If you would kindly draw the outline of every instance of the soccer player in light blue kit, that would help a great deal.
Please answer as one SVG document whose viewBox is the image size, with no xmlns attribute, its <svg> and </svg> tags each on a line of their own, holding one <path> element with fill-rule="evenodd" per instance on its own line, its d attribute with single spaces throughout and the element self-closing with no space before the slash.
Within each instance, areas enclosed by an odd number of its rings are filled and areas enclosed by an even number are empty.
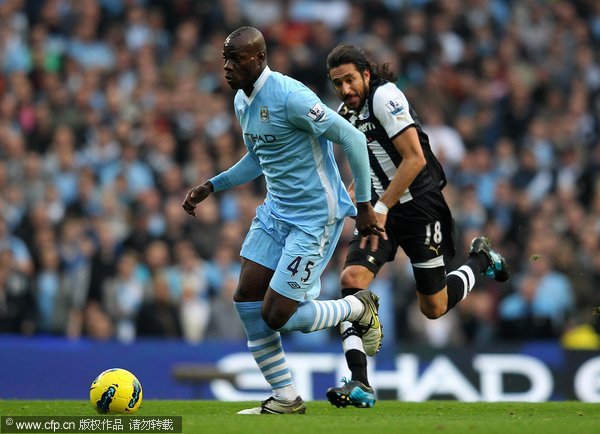
<svg viewBox="0 0 600 434">
<path fill-rule="evenodd" d="M 378 298 L 367 289 L 339 300 L 316 301 L 320 291 L 320 277 L 332 255 L 340 236 L 346 216 L 356 216 L 356 228 L 365 237 L 375 234 L 386 237 L 370 204 L 370 175 L 365 136 L 336 113 L 325 106 L 313 92 L 296 80 L 271 70 L 267 64 L 266 44 L 260 31 L 251 27 L 242 27 L 229 35 L 224 43 L 223 51 L 225 78 L 231 88 L 238 89 L 234 102 L 235 113 L 240 122 L 247 154 L 228 170 L 189 190 L 182 205 L 186 212 L 195 217 L 195 207 L 212 192 L 218 192 L 243 184 L 264 174 L 267 188 L 266 200 L 259 207 L 242 247 L 242 267 L 238 286 L 234 295 L 234 302 L 245 328 L 249 349 L 263 375 L 273 390 L 273 395 L 257 407 L 239 411 L 240 414 L 297 414 L 306 412 L 306 405 L 296 391 L 281 344 L 280 331 L 301 331 L 306 333 L 338 325 L 343 321 L 353 322 L 365 332 L 362 337 L 366 352 L 371 356 L 378 351 L 382 339 L 381 326 L 377 315 Z M 353 174 L 356 203 L 355 208 L 342 182 L 333 156 L 332 141 L 343 147 Z"/>
</svg>

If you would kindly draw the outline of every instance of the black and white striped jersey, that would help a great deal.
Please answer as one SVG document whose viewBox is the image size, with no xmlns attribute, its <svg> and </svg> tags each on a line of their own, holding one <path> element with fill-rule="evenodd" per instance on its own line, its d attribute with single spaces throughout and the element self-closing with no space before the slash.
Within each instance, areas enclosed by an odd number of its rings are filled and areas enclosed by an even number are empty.
<svg viewBox="0 0 600 434">
<path fill-rule="evenodd" d="M 404 203 L 425 192 L 432 189 L 442 189 L 446 183 L 446 179 L 442 166 L 432 152 L 427 135 L 423 132 L 417 115 L 411 107 L 402 91 L 394 84 L 383 79 L 376 79 L 371 81 L 370 90 L 367 101 L 358 113 L 347 109 L 343 103 L 338 112 L 366 135 L 371 169 L 372 193 L 373 204 L 381 196 L 390 183 L 397 170 L 402 158 L 391 140 L 407 129 L 414 126 L 417 130 L 419 138 L 427 164 L 400 198 L 399 202 Z"/>
</svg>

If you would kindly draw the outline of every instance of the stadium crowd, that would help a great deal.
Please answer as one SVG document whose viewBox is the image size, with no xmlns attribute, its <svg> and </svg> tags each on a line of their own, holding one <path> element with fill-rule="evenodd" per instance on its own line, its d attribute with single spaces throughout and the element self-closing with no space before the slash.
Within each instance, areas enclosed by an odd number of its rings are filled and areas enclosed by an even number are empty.
<svg viewBox="0 0 600 434">
<path fill-rule="evenodd" d="M 522 339 L 560 339 L 569 348 L 600 348 L 600 328 L 593 312 L 600 302 L 600 4 L 595 0 L 287 0 L 1 0 L 0 11 L 0 332 L 129 342 L 145 335 L 199 342 L 205 339 L 245 339 L 231 302 L 239 271 L 239 247 L 264 192 L 262 180 L 210 198 L 199 207 L 197 219 L 189 218 L 180 206 L 187 190 L 234 163 L 245 151 L 232 107 L 233 94 L 222 78 L 222 42 L 231 30 L 246 24 L 258 27 L 268 39 L 270 67 L 305 82 L 334 109 L 338 103 L 326 77 L 325 57 L 339 41 L 361 45 L 379 65 L 390 67 L 417 112 L 450 181 L 444 191 L 456 220 L 457 237 L 464 253 L 474 235 L 487 234 L 512 267 L 509 284 L 486 283 L 473 291 L 466 301 L 442 318 L 431 322 L 418 313 L 411 269 L 405 257 L 385 267 L 372 286 L 382 297 L 381 319 L 386 326 L 386 342 L 413 342 L 436 346 L 492 343 Z M 353 226 L 350 221 L 324 278 L 322 297 L 339 297 L 339 275 Z M 348 180 L 347 164 L 339 157 L 343 175 Z"/>
</svg>

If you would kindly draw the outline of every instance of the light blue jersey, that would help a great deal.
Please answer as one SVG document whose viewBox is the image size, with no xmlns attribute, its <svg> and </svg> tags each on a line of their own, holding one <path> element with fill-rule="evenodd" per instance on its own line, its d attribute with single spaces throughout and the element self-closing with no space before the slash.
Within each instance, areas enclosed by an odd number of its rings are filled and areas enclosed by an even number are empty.
<svg viewBox="0 0 600 434">
<path fill-rule="evenodd" d="M 265 206 L 275 218 L 299 226 L 323 226 L 356 214 L 356 210 L 343 184 L 335 161 L 331 142 L 322 136 L 332 123 L 337 114 L 324 105 L 314 93 L 303 84 L 285 75 L 272 71 L 267 67 L 256 81 L 252 95 L 248 97 L 242 90 L 238 90 L 234 102 L 235 113 L 239 119 L 248 153 L 243 162 L 246 168 L 254 166 L 251 178 L 264 174 L 267 187 Z M 218 176 L 211 180 L 216 192 L 228 188 L 227 176 Z"/>
</svg>

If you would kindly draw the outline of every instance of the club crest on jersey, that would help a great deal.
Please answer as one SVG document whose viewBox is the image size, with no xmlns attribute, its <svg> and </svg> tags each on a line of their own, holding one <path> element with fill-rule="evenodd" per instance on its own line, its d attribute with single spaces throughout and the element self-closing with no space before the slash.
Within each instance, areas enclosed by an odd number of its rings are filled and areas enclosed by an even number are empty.
<svg viewBox="0 0 600 434">
<path fill-rule="evenodd" d="M 320 103 L 316 103 L 309 111 L 307 114 L 309 118 L 311 118 L 314 122 L 318 122 L 325 119 L 325 117 L 326 113 L 324 108 L 322 107 Z"/>
<path fill-rule="evenodd" d="M 401 114 L 404 110 L 404 105 L 403 105 L 401 100 L 399 98 L 394 100 L 390 101 L 386 104 L 386 108 L 389 110 L 392 115 L 397 116 Z"/>
<path fill-rule="evenodd" d="M 269 115 L 268 106 L 261 106 L 260 109 L 260 118 L 261 122 L 265 122 L 266 123 L 270 122 Z"/>
</svg>

